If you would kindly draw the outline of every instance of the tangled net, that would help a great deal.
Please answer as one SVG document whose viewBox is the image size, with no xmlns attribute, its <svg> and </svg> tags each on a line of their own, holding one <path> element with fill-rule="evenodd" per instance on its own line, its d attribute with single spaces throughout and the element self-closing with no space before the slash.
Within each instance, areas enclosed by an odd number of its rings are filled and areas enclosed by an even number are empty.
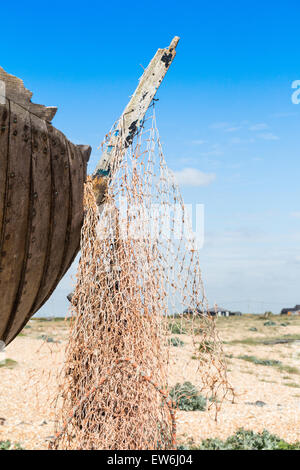
<svg viewBox="0 0 300 470">
<path fill-rule="evenodd" d="M 175 385 L 174 370 L 179 367 L 182 381 L 191 380 L 200 392 L 210 398 L 209 405 L 217 411 L 230 388 L 227 382 L 226 370 L 221 343 L 216 332 L 214 320 L 209 314 L 202 283 L 198 252 L 195 247 L 195 238 L 186 215 L 180 191 L 165 162 L 158 134 L 154 112 L 144 123 L 138 135 L 127 148 L 121 138 L 113 150 L 115 154 L 111 180 L 107 190 L 106 202 L 99 213 L 94 194 L 94 182 L 90 177 L 85 186 L 85 216 L 81 239 L 81 255 L 75 292 L 72 299 L 72 321 L 60 394 L 62 402 L 59 408 L 57 432 L 52 448 L 77 449 L 176 449 L 175 400 L 169 397 L 169 387 Z M 176 337 L 186 331 L 186 336 L 180 336 L 186 344 L 179 357 L 174 353 Z"/>
</svg>

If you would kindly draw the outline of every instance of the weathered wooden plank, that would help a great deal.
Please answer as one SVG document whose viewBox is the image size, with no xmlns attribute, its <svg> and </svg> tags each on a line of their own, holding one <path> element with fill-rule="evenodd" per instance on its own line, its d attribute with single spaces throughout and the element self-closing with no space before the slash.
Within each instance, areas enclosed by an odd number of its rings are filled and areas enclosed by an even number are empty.
<svg viewBox="0 0 300 470">
<path fill-rule="evenodd" d="M 91 152 L 91 146 L 77 146 L 68 142 L 64 135 L 51 126 L 48 126 L 49 138 L 49 144 L 51 148 L 51 186 L 52 200 L 50 212 L 50 224 L 44 225 L 48 236 L 44 268 L 36 299 L 30 309 L 19 308 L 20 314 L 18 318 L 22 319 L 22 310 L 24 321 L 14 325 L 11 330 L 8 342 L 12 341 L 35 312 L 39 310 L 52 294 L 59 282 L 74 260 L 79 250 L 81 225 L 83 216 L 82 200 L 87 163 Z M 75 183 L 72 190 L 71 182 L 72 172 L 69 168 L 68 162 L 70 158 L 73 162 L 72 166 L 78 176 L 73 178 Z M 75 205 L 72 210 L 72 201 Z M 60 191 L 55 190 L 59 187 Z"/>
<path fill-rule="evenodd" d="M 6 206 L 4 212 L 4 219 L 3 242 L 1 256 L 2 271 L 0 274 L 1 321 L 2 329 L 0 336 L 5 341 L 13 319 L 14 306 L 23 280 L 23 264 L 26 254 L 28 214 L 28 202 L 30 199 L 30 175 L 31 157 L 30 118 L 28 112 L 11 101 L 10 106 L 11 117 L 9 137 L 8 164 L 8 180 L 6 198 Z"/>
<path fill-rule="evenodd" d="M 180 38 L 176 36 L 172 41 L 169 47 L 164 49 L 159 49 L 143 74 L 136 89 L 117 124 L 116 128 L 110 138 L 100 160 L 97 165 L 93 176 L 96 199 L 99 206 L 103 203 L 103 200 L 109 180 L 111 167 L 116 163 L 114 150 L 121 137 L 125 147 L 130 145 L 141 127 L 146 113 L 172 62 L 176 55 L 176 48 Z"/>
<path fill-rule="evenodd" d="M 7 340 L 9 342 L 17 331 L 19 331 L 28 320 L 32 313 L 32 309 L 39 291 L 42 280 L 46 262 L 49 232 L 49 228 L 51 223 L 51 204 L 52 200 L 51 187 L 51 175 L 50 146 L 48 136 L 48 130 L 45 122 L 31 113 L 32 145 L 31 182 L 31 189 L 29 213 L 28 226 L 28 244 L 27 255 L 25 261 L 25 269 L 23 287 L 19 294 L 18 304 L 15 305 L 15 312 L 14 317 Z M 28 314 L 24 317 L 24 312 Z"/>
<path fill-rule="evenodd" d="M 2 97 L 0 108 L 0 293 L 3 286 L 5 265 L 5 259 L 6 253 L 3 246 L 6 235 L 5 233 L 5 223 L 7 207 L 8 173 L 8 154 L 9 140 L 10 118 L 10 102 Z M 0 315 L 0 331 L 4 332 L 8 318 L 8 313 L 6 312 Z"/>
<path fill-rule="evenodd" d="M 7 157 L 8 155 L 9 133 L 10 113 L 9 100 L 4 100 L 5 104 L 0 104 L 0 272 L 1 270 L 1 256 L 3 240 L 2 239 L 2 231 L 4 214 L 5 212 L 6 198 L 5 196 L 7 188 L 7 173 L 8 161 Z"/>
<path fill-rule="evenodd" d="M 67 141 L 63 134 L 51 125 L 47 125 L 51 150 L 51 172 L 52 178 L 51 191 L 52 195 L 51 216 L 51 222 L 49 226 L 49 234 L 46 264 L 43 277 L 38 295 L 33 310 L 37 311 L 50 296 L 59 282 L 61 273 L 62 266 L 64 262 L 66 237 L 69 221 L 69 214 L 71 202 L 71 185 L 69 171 L 69 163 Z"/>
<path fill-rule="evenodd" d="M 12 100 L 15 103 L 20 105 L 33 114 L 49 122 L 51 122 L 55 115 L 57 111 L 57 107 L 46 107 L 42 105 L 36 104 L 31 102 L 31 100 L 33 93 L 27 89 L 26 89 L 22 80 L 16 77 L 5 72 L 1 66 L 0 69 L 0 81 L 3 81 L 5 84 L 5 93 L 6 99 Z"/>
<path fill-rule="evenodd" d="M 53 283 L 51 288 L 41 302 L 35 306 L 34 311 L 38 311 L 41 307 L 48 299 L 51 296 L 61 279 L 71 266 L 80 248 L 80 238 L 81 226 L 83 218 L 83 207 L 81 214 L 77 210 L 77 223 L 74 221 L 72 229 L 70 224 L 70 228 L 66 230 L 66 237 L 64 247 L 63 261 L 58 271 L 58 264 L 53 257 L 49 260 L 52 266 L 55 262 L 56 269 L 58 273 L 57 277 Z M 91 147 L 84 145 L 76 145 L 69 143 L 74 150 L 73 154 L 75 161 L 71 166 L 73 169 L 78 168 L 81 172 L 79 175 L 80 181 L 85 181 L 87 173 L 87 165 L 91 152 Z M 75 202 L 73 195 L 73 191 L 78 191 L 82 194 L 79 198 L 81 208 L 83 204 L 83 198 L 84 185 L 76 186 L 75 184 L 71 190 L 70 188 L 70 197 L 72 198 L 72 202 L 70 202 L 70 215 L 69 219 L 72 224 L 72 215 L 75 209 L 71 210 L 71 204 Z M 50 281 L 46 277 L 45 282 L 50 285 Z M 72 175 L 72 169 L 70 171 L 70 179 Z M 81 223 L 78 227 L 78 223 L 81 219 Z M 72 156 L 71 150 L 70 155 L 72 160 Z M 55 243 L 51 244 L 55 247 Z"/>
<path fill-rule="evenodd" d="M 68 141 L 67 148 L 68 146 L 69 167 L 71 187 L 71 201 L 69 217 L 70 219 L 69 233 L 67 233 L 66 248 L 63 264 L 61 270 L 61 274 L 64 274 L 68 268 L 74 256 L 74 252 L 79 251 L 80 241 L 80 235 L 83 218 L 83 195 L 85 176 L 85 169 L 86 165 L 83 159 L 81 150 L 76 146 L 69 142 Z"/>
</svg>

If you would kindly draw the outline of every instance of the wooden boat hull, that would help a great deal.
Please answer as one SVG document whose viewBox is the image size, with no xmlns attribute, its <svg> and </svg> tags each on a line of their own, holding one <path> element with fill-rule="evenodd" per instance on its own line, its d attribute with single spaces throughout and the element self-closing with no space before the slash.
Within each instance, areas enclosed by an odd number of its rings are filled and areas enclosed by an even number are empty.
<svg viewBox="0 0 300 470">
<path fill-rule="evenodd" d="M 0 103 L 0 339 L 7 344 L 19 333 L 28 321 L 41 307 L 51 295 L 71 264 L 79 250 L 80 234 L 83 218 L 83 191 L 87 165 L 90 154 L 90 147 L 74 145 L 59 131 L 52 126 L 50 122 L 57 109 L 32 104 L 30 99 L 23 100 L 24 93 L 32 94 L 26 90 L 20 80 L 8 75 L 0 67 L 0 79 L 6 83 L 6 93 Z"/>
</svg>

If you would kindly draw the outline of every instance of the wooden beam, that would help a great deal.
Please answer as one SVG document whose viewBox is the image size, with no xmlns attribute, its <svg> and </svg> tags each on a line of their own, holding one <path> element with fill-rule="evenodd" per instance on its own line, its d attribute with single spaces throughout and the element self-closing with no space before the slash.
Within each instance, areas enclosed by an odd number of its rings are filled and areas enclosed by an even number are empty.
<svg viewBox="0 0 300 470">
<path fill-rule="evenodd" d="M 31 100 L 33 93 L 27 89 L 26 89 L 22 80 L 16 77 L 5 72 L 1 66 L 0 69 L 0 104 L 4 104 L 3 97 L 10 100 L 19 105 L 38 117 L 50 123 L 54 117 L 56 113 L 57 109 L 56 107 L 48 107 L 31 102 Z"/>
<path fill-rule="evenodd" d="M 104 202 L 106 191 L 110 178 L 110 171 L 115 162 L 115 155 L 114 148 L 122 135 L 125 148 L 130 145 L 142 126 L 145 115 L 176 54 L 176 48 L 180 38 L 176 36 L 172 41 L 169 47 L 164 49 L 159 49 L 150 63 L 139 81 L 138 87 L 129 102 L 120 118 L 112 136 L 110 138 L 93 175 L 94 181 L 94 189 L 98 206 L 102 205 Z"/>
</svg>

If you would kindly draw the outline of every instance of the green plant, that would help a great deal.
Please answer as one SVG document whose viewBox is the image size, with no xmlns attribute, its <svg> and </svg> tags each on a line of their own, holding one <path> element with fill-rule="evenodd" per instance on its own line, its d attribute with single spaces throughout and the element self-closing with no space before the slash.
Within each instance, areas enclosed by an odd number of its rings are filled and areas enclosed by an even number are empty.
<svg viewBox="0 0 300 470">
<path fill-rule="evenodd" d="M 14 445 L 11 441 L 7 440 L 5 441 L 0 441 L 0 450 L 22 450 L 22 448 L 20 444 L 18 443 L 14 443 Z"/>
<path fill-rule="evenodd" d="M 195 336 L 202 335 L 204 333 L 204 329 L 199 327 L 195 327 L 197 328 L 194 328 L 193 333 Z"/>
<path fill-rule="evenodd" d="M 190 382 L 184 382 L 183 384 L 177 383 L 170 391 L 170 396 L 179 409 L 185 411 L 193 411 L 198 410 L 203 411 L 206 409 L 207 401 L 205 397 L 201 395 L 195 386 Z"/>
<path fill-rule="evenodd" d="M 6 368 L 11 369 L 17 366 L 18 363 L 17 362 L 13 360 L 8 358 L 8 359 L 4 360 L 6 361 L 0 362 L 0 368 Z"/>
<path fill-rule="evenodd" d="M 278 368 L 281 372 L 286 372 L 290 374 L 298 374 L 300 373 L 299 369 L 293 366 L 286 365 L 282 364 L 280 364 L 279 363 Z"/>
<path fill-rule="evenodd" d="M 264 323 L 264 326 L 276 326 L 276 323 L 272 321 L 268 321 Z"/>
<path fill-rule="evenodd" d="M 186 334 L 186 330 L 183 327 L 183 326 L 177 323 L 170 323 L 169 325 L 169 329 L 172 334 Z"/>
<path fill-rule="evenodd" d="M 274 316 L 273 315 L 272 311 L 266 311 L 264 314 L 264 318 L 269 318 L 270 316 Z"/>
<path fill-rule="evenodd" d="M 249 430 L 239 429 L 235 434 L 229 437 L 224 441 L 217 438 L 203 440 L 199 447 L 191 447 L 195 450 L 266 450 L 300 450 L 300 443 L 290 444 L 275 435 L 271 434 L 266 430 L 260 433 L 256 433 Z"/>
<path fill-rule="evenodd" d="M 202 352 L 206 353 L 209 352 L 213 350 L 213 343 L 210 341 L 204 340 L 204 341 L 200 343 L 199 347 L 199 351 Z"/>
<path fill-rule="evenodd" d="M 222 343 L 227 344 L 234 345 L 238 344 L 251 345 L 259 345 L 263 344 L 268 345 L 280 344 L 291 343 L 295 341 L 300 341 L 300 335 L 298 334 L 287 334 L 289 335 L 284 335 L 281 337 L 275 337 L 253 338 L 254 337 L 238 340 L 234 340 L 225 342 L 225 341 Z"/>
<path fill-rule="evenodd" d="M 177 337 L 173 337 L 169 339 L 169 344 L 175 347 L 180 347 L 184 346 L 184 342 Z"/>
<path fill-rule="evenodd" d="M 220 400 L 215 396 L 211 396 L 210 398 L 209 396 L 209 401 L 212 403 L 220 403 Z"/>
<path fill-rule="evenodd" d="M 254 356 L 242 355 L 241 355 L 237 358 L 244 360 L 248 362 L 251 362 L 257 365 L 272 366 L 277 366 L 281 365 L 281 362 L 276 360 L 260 359 Z"/>
<path fill-rule="evenodd" d="M 300 384 L 298 383 L 285 383 L 284 385 L 289 387 L 296 388 L 300 388 Z"/>
<path fill-rule="evenodd" d="M 11 446 L 11 442 L 7 440 L 8 441 L 0 441 L 0 450 L 9 450 Z"/>
<path fill-rule="evenodd" d="M 286 372 L 290 374 L 300 374 L 300 371 L 296 367 L 282 364 L 281 361 L 268 359 L 260 359 L 255 356 L 241 355 L 237 357 L 248 362 L 251 362 L 257 365 L 269 366 L 273 366 L 278 368 L 281 372 Z"/>
</svg>

